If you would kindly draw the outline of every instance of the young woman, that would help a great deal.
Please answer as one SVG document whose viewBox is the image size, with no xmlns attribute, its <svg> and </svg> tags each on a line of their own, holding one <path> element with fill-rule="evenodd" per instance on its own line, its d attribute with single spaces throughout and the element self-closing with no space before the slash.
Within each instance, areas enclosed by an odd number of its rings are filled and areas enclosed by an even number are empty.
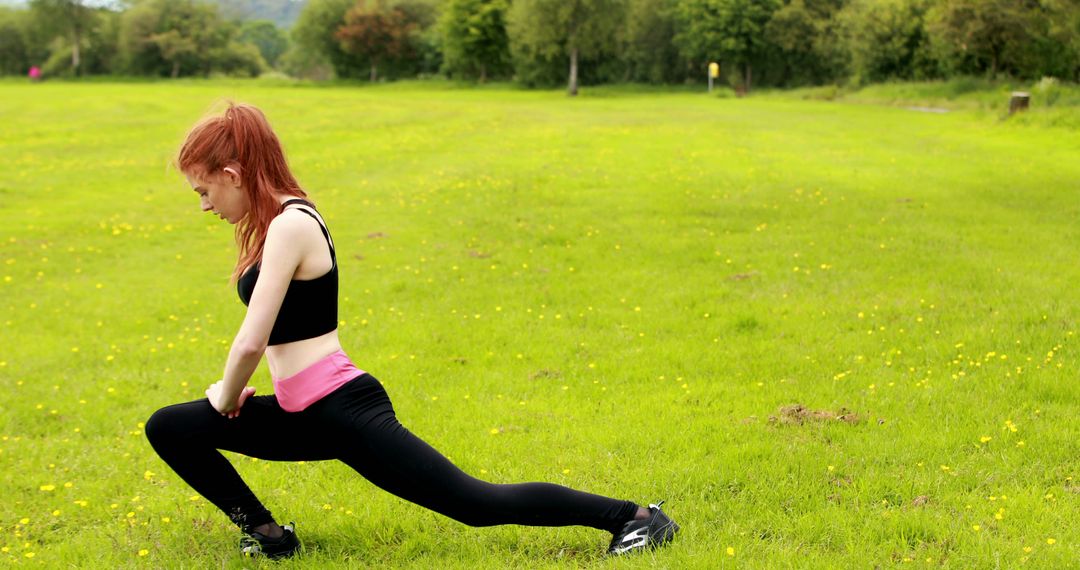
<svg viewBox="0 0 1080 570">
<path fill-rule="evenodd" d="M 249 105 L 230 104 L 223 115 L 206 118 L 190 131 L 175 162 L 199 197 L 201 208 L 236 226 L 239 257 L 233 276 L 247 312 L 229 352 L 222 379 L 209 386 L 204 399 L 162 407 L 146 421 L 145 432 L 154 450 L 187 483 L 224 513 L 242 530 L 241 553 L 275 558 L 294 554 L 301 546 L 292 525 L 279 525 L 218 449 L 272 461 L 340 460 L 388 492 L 471 526 L 514 524 L 546 526 L 585 525 L 614 533 L 608 551 L 614 555 L 668 543 L 679 527 L 656 504 L 647 507 L 547 483 L 493 484 L 471 477 L 401 425 L 381 384 L 371 375 L 357 368 L 343 352 L 337 333 L 338 268 L 335 247 L 325 223 L 291 173 L 278 140 L 261 111 Z M 276 394 L 257 397 L 247 383 L 265 354 Z"/>
</svg>

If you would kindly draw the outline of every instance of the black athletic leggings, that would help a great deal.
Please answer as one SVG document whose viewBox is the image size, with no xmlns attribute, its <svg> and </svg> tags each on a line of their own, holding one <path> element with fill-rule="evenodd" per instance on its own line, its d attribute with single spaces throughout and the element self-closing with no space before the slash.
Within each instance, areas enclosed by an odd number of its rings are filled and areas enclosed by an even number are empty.
<svg viewBox="0 0 1080 570">
<path fill-rule="evenodd" d="M 591 494 L 548 483 L 492 484 L 469 476 L 398 422 L 387 393 L 376 379 L 366 372 L 300 412 L 284 412 L 274 395 L 248 397 L 238 417 L 230 419 L 216 411 L 206 398 L 161 408 L 146 421 L 145 430 L 152 447 L 181 478 L 222 511 L 245 532 L 274 519 L 218 449 L 272 461 L 341 460 L 380 488 L 468 525 L 477 526 L 512 524 L 543 526 L 583 525 L 615 532 L 636 515 L 637 504 Z"/>
</svg>

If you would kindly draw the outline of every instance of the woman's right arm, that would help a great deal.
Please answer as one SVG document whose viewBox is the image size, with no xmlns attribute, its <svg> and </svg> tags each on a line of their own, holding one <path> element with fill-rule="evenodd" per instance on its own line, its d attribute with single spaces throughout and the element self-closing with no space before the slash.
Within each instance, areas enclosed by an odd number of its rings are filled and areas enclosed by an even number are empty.
<svg viewBox="0 0 1080 570">
<path fill-rule="evenodd" d="M 271 332 L 290 282 L 311 243 L 310 228 L 301 216 L 284 214 L 277 217 L 270 224 L 264 246 L 259 277 L 252 293 L 244 320 L 232 344 L 224 372 L 218 401 L 214 406 L 221 414 L 230 412 L 238 408 L 238 399 L 265 352 Z"/>
</svg>

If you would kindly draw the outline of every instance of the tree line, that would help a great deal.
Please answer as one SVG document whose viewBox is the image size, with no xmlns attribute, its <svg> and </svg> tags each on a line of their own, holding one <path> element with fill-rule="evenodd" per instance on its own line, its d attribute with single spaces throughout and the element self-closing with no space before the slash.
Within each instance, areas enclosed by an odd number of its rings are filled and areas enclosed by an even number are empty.
<svg viewBox="0 0 1080 570">
<path fill-rule="evenodd" d="M 26 9 L 0 8 L 0 74 L 25 74 L 31 66 L 39 66 L 46 75 L 116 74 L 173 77 L 220 74 L 252 76 L 272 71 L 305 78 L 351 78 L 372 80 L 441 76 L 474 81 L 511 80 L 530 86 L 566 85 L 573 94 L 580 83 L 636 82 L 662 84 L 703 82 L 709 62 L 719 62 L 723 80 L 743 91 L 755 86 L 782 87 L 977 76 L 1035 79 L 1046 76 L 1080 82 L 1080 0 L 308 0 L 291 30 L 286 31 L 269 21 L 238 21 L 222 15 L 216 4 L 195 0 L 129 0 L 112 9 L 87 4 L 85 0 L 32 0 Z"/>
</svg>

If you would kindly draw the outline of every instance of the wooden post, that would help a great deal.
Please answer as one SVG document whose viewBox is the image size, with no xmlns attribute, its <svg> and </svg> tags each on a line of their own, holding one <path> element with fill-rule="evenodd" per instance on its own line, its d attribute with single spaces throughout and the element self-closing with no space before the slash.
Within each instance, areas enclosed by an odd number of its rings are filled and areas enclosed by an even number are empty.
<svg viewBox="0 0 1080 570">
<path fill-rule="evenodd" d="M 1012 92 L 1009 103 L 1009 116 L 1019 111 L 1027 110 L 1029 108 L 1030 94 L 1026 92 Z"/>
</svg>

